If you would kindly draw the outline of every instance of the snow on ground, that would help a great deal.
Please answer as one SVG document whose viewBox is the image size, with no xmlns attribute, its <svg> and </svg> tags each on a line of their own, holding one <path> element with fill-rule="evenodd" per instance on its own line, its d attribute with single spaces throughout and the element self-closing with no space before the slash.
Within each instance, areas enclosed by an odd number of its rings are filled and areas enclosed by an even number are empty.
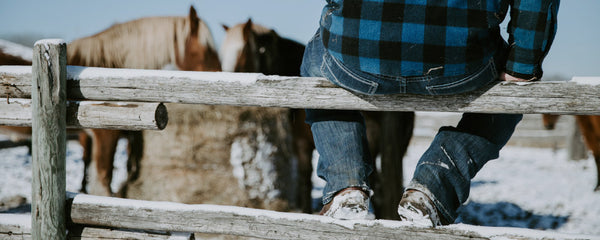
<svg viewBox="0 0 600 240">
<path fill-rule="evenodd" d="M 26 146 L 12 148 L 0 149 L 0 171 L 3 175 L 0 179 L 0 199 L 13 196 L 19 195 L 27 198 L 30 203 L 31 195 L 31 157 Z M 83 175 L 82 149 L 77 141 L 67 141 L 66 190 L 72 192 L 79 192 Z M 113 172 L 113 177 L 114 181 L 111 185 L 112 191 L 117 192 L 119 185 L 126 179 L 126 140 L 120 140 L 117 149 L 118 154 L 115 163 L 115 168 Z M 8 140 L 4 138 L 0 134 L 0 140 Z"/>
<path fill-rule="evenodd" d="M 459 209 L 460 216 L 457 222 L 487 226 L 520 227 L 549 230 L 566 233 L 600 235 L 600 192 L 593 192 L 596 181 L 596 172 L 593 157 L 582 161 L 566 161 L 566 150 L 562 149 L 557 151 L 546 148 L 527 148 L 511 146 L 507 146 L 502 151 L 499 159 L 491 161 L 482 169 L 472 181 L 470 197 L 466 205 Z M 427 144 L 411 145 L 404 160 L 405 182 L 410 180 L 419 157 L 426 150 Z"/>
<path fill-rule="evenodd" d="M 596 182 L 595 164 L 591 155 L 587 160 L 577 161 L 567 160 L 567 152 L 563 149 L 521 147 L 509 145 L 503 149 L 499 159 L 489 162 L 473 180 L 470 198 L 466 205 L 460 209 L 460 216 L 457 222 L 487 226 L 516 227 L 539 229 L 564 233 L 600 235 L 600 192 L 592 192 Z M 31 191 L 31 159 L 25 146 L 11 149 L 0 149 L 0 170 L 3 174 L 0 178 L 0 199 L 21 194 L 30 201 Z M 83 164 L 81 160 L 82 150 L 76 141 L 69 141 L 67 157 L 67 191 L 78 191 L 81 183 Z M 426 149 L 428 141 L 412 141 L 404 161 L 404 170 L 405 182 L 411 179 L 416 163 L 421 155 Z M 125 176 L 125 141 L 120 141 L 118 150 L 119 154 L 116 163 L 114 191 Z M 318 190 L 313 192 L 313 196 L 319 195 Z"/>
</svg>

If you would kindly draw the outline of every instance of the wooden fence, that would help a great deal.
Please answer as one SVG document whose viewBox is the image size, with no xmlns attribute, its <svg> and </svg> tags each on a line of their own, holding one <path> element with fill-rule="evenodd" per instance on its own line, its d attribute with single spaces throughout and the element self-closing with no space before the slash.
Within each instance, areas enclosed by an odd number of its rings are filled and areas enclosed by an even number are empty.
<svg viewBox="0 0 600 240">
<path fill-rule="evenodd" d="M 470 228 L 466 230 L 457 227 L 430 229 L 411 226 L 392 221 L 342 221 L 324 217 L 291 213 L 282 213 L 233 207 L 218 207 L 207 205 L 191 205 L 98 197 L 83 195 L 67 197 L 65 190 L 66 127 L 124 129 L 128 130 L 163 129 L 167 122 L 167 110 L 162 102 L 298 108 L 347 109 L 373 111 L 433 111 L 458 112 L 513 113 L 600 114 L 600 78 L 582 78 L 566 82 L 499 83 L 473 93 L 448 96 L 424 96 L 407 94 L 379 96 L 358 95 L 335 86 L 324 78 L 313 78 L 266 76 L 261 74 L 112 69 L 66 66 L 66 43 L 61 40 L 41 40 L 35 44 L 32 67 L 0 66 L 0 97 L 8 99 L 0 104 L 0 125 L 32 126 L 33 163 L 32 186 L 32 208 L 30 234 L 25 233 L 28 226 L 0 224 L 0 237 L 11 236 L 39 239 L 66 239 L 67 220 L 76 224 L 68 228 L 72 238 L 90 237 L 94 234 L 108 235 L 119 230 L 88 227 L 92 225 L 113 228 L 144 229 L 156 231 L 221 233 L 273 239 L 312 239 L 317 238 L 340 239 L 484 239 L 501 236 L 506 237 L 535 238 L 546 235 L 538 232 L 528 235 L 519 230 L 519 234 L 505 233 L 483 234 L 472 229 L 485 229 L 485 233 L 494 232 L 483 228 Z M 155 239 L 176 239 L 182 235 L 159 235 Z M 116 234 L 126 239 L 137 231 Z M 136 238 L 152 239 L 150 235 Z"/>
</svg>

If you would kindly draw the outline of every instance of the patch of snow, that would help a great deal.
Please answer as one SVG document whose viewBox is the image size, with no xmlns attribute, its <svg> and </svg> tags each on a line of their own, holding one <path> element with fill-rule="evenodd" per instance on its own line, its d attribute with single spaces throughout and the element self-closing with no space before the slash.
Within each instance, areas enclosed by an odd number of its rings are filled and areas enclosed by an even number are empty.
<svg viewBox="0 0 600 240">
<path fill-rule="evenodd" d="M 0 39 L 0 52 L 2 52 L 8 55 L 14 56 L 28 61 L 32 61 L 33 49 L 19 44 L 4 40 Z"/>
<path fill-rule="evenodd" d="M 0 171 L 3 175 L 3 179 L 0 183 L 0 198 L 19 195 L 27 198 L 29 204 L 31 201 L 31 190 L 32 172 L 31 157 L 26 146 L 21 147 L 0 149 Z M 83 150 L 77 141 L 68 141 L 66 154 L 67 158 L 66 163 L 66 191 L 73 192 L 79 192 L 83 176 L 83 167 L 82 154 Z M 122 139 L 118 143 L 115 158 L 113 174 L 113 180 L 111 184 L 111 188 L 115 193 L 127 176 L 126 169 L 127 156 L 126 152 L 127 144 L 126 140 Z"/>
<path fill-rule="evenodd" d="M 587 85 L 591 85 L 595 86 L 600 85 L 600 76 L 594 76 L 596 77 L 589 76 L 591 77 L 573 77 L 571 81 L 576 83 L 578 84 Z"/>
<path fill-rule="evenodd" d="M 17 66 L 4 65 L 0 66 L 0 72 L 5 73 L 8 75 L 27 75 L 27 74 L 31 75 L 32 73 L 32 67 L 30 66 Z"/>
<path fill-rule="evenodd" d="M 298 78 L 299 77 L 292 76 L 288 76 L 270 75 L 266 75 L 259 78 L 262 80 L 278 81 L 282 81 L 286 80 Z"/>
<path fill-rule="evenodd" d="M 512 85 L 525 86 L 529 85 L 534 84 L 534 82 L 520 81 L 504 81 L 500 83 L 503 85 Z"/>
<path fill-rule="evenodd" d="M 485 226 L 520 227 L 531 227 L 550 226 L 543 228 L 548 231 L 564 233 L 600 235 L 600 192 L 593 191 L 596 181 L 596 168 L 592 155 L 586 160 L 577 161 L 567 160 L 567 149 L 531 148 L 507 146 L 500 152 L 500 158 L 487 163 L 472 181 L 471 193 L 468 201 L 459 211 L 458 223 L 465 221 L 470 224 L 476 224 Z M 411 144 L 403 161 L 404 181 L 409 183 L 414 172 L 416 164 L 429 145 L 423 143 Z M 485 205 L 489 210 L 481 208 Z M 535 223 L 537 221 L 550 223 Z"/>
<path fill-rule="evenodd" d="M 37 45 L 44 45 L 47 51 L 49 49 L 49 45 L 55 45 L 66 44 L 65 40 L 61 39 L 43 39 L 35 42 L 34 46 Z"/>
<path fill-rule="evenodd" d="M 175 79 L 185 79 L 208 82 L 227 82 L 238 83 L 244 85 L 254 84 L 258 79 L 265 75 L 258 73 L 241 73 L 219 72 L 208 72 L 186 71 L 155 70 L 137 69 L 111 69 L 91 67 L 71 66 L 67 66 L 67 78 L 76 80 L 89 79 L 104 79 L 117 78 L 140 79 L 156 78 Z"/>
<path fill-rule="evenodd" d="M 540 231 L 536 231 L 531 229 L 521 228 L 491 227 L 477 226 L 462 224 L 454 224 L 452 225 L 440 227 L 445 229 L 465 231 L 478 233 L 480 236 L 489 238 L 493 240 L 510 239 L 520 239 L 524 238 L 533 239 L 600 239 L 600 236 L 595 236 L 579 234 L 565 234 L 553 232 Z"/>
<path fill-rule="evenodd" d="M 31 215 L 29 214 L 12 214 L 0 213 L 0 225 L 20 226 L 21 227 L 27 229 L 31 229 Z"/>
<path fill-rule="evenodd" d="M 267 138 L 264 133 L 259 132 L 254 140 L 247 137 L 239 137 L 234 140 L 231 146 L 230 158 L 230 162 L 233 168 L 233 174 L 238 180 L 240 187 L 248 192 L 250 198 L 255 198 L 273 200 L 280 196 L 280 190 L 276 189 L 277 174 L 274 156 L 273 156 L 277 149 L 274 145 L 267 141 Z"/>
</svg>

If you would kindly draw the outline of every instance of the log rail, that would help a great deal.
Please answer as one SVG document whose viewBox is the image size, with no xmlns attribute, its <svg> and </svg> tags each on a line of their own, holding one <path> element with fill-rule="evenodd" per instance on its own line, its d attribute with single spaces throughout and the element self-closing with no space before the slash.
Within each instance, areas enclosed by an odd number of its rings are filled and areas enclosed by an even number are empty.
<svg viewBox="0 0 600 240">
<path fill-rule="evenodd" d="M 105 101 L 166 102 L 198 104 L 329 109 L 348 109 L 372 111 L 422 111 L 455 112 L 510 113 L 522 113 L 527 114 L 540 113 L 600 115 L 600 77 L 578 77 L 568 81 L 509 83 L 495 83 L 485 89 L 465 94 L 442 96 L 430 96 L 407 94 L 367 96 L 353 93 L 338 87 L 323 78 L 269 76 L 253 73 L 191 72 L 156 70 L 111 69 L 73 66 L 67 66 L 67 96 L 71 99 Z M 29 98 L 31 91 L 31 68 L 20 66 L 0 66 L 0 87 L 0 97 Z"/>
</svg>

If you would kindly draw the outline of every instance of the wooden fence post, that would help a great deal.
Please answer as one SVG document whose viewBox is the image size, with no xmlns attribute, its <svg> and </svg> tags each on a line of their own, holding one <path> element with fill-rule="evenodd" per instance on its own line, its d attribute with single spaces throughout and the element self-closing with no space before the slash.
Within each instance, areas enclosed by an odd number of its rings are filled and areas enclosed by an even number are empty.
<svg viewBox="0 0 600 240">
<path fill-rule="evenodd" d="M 33 52 L 32 75 L 32 175 L 32 239 L 66 239 L 66 129 L 66 44 L 63 40 L 53 39 L 51 40 L 41 40 L 35 43 Z"/>
</svg>

